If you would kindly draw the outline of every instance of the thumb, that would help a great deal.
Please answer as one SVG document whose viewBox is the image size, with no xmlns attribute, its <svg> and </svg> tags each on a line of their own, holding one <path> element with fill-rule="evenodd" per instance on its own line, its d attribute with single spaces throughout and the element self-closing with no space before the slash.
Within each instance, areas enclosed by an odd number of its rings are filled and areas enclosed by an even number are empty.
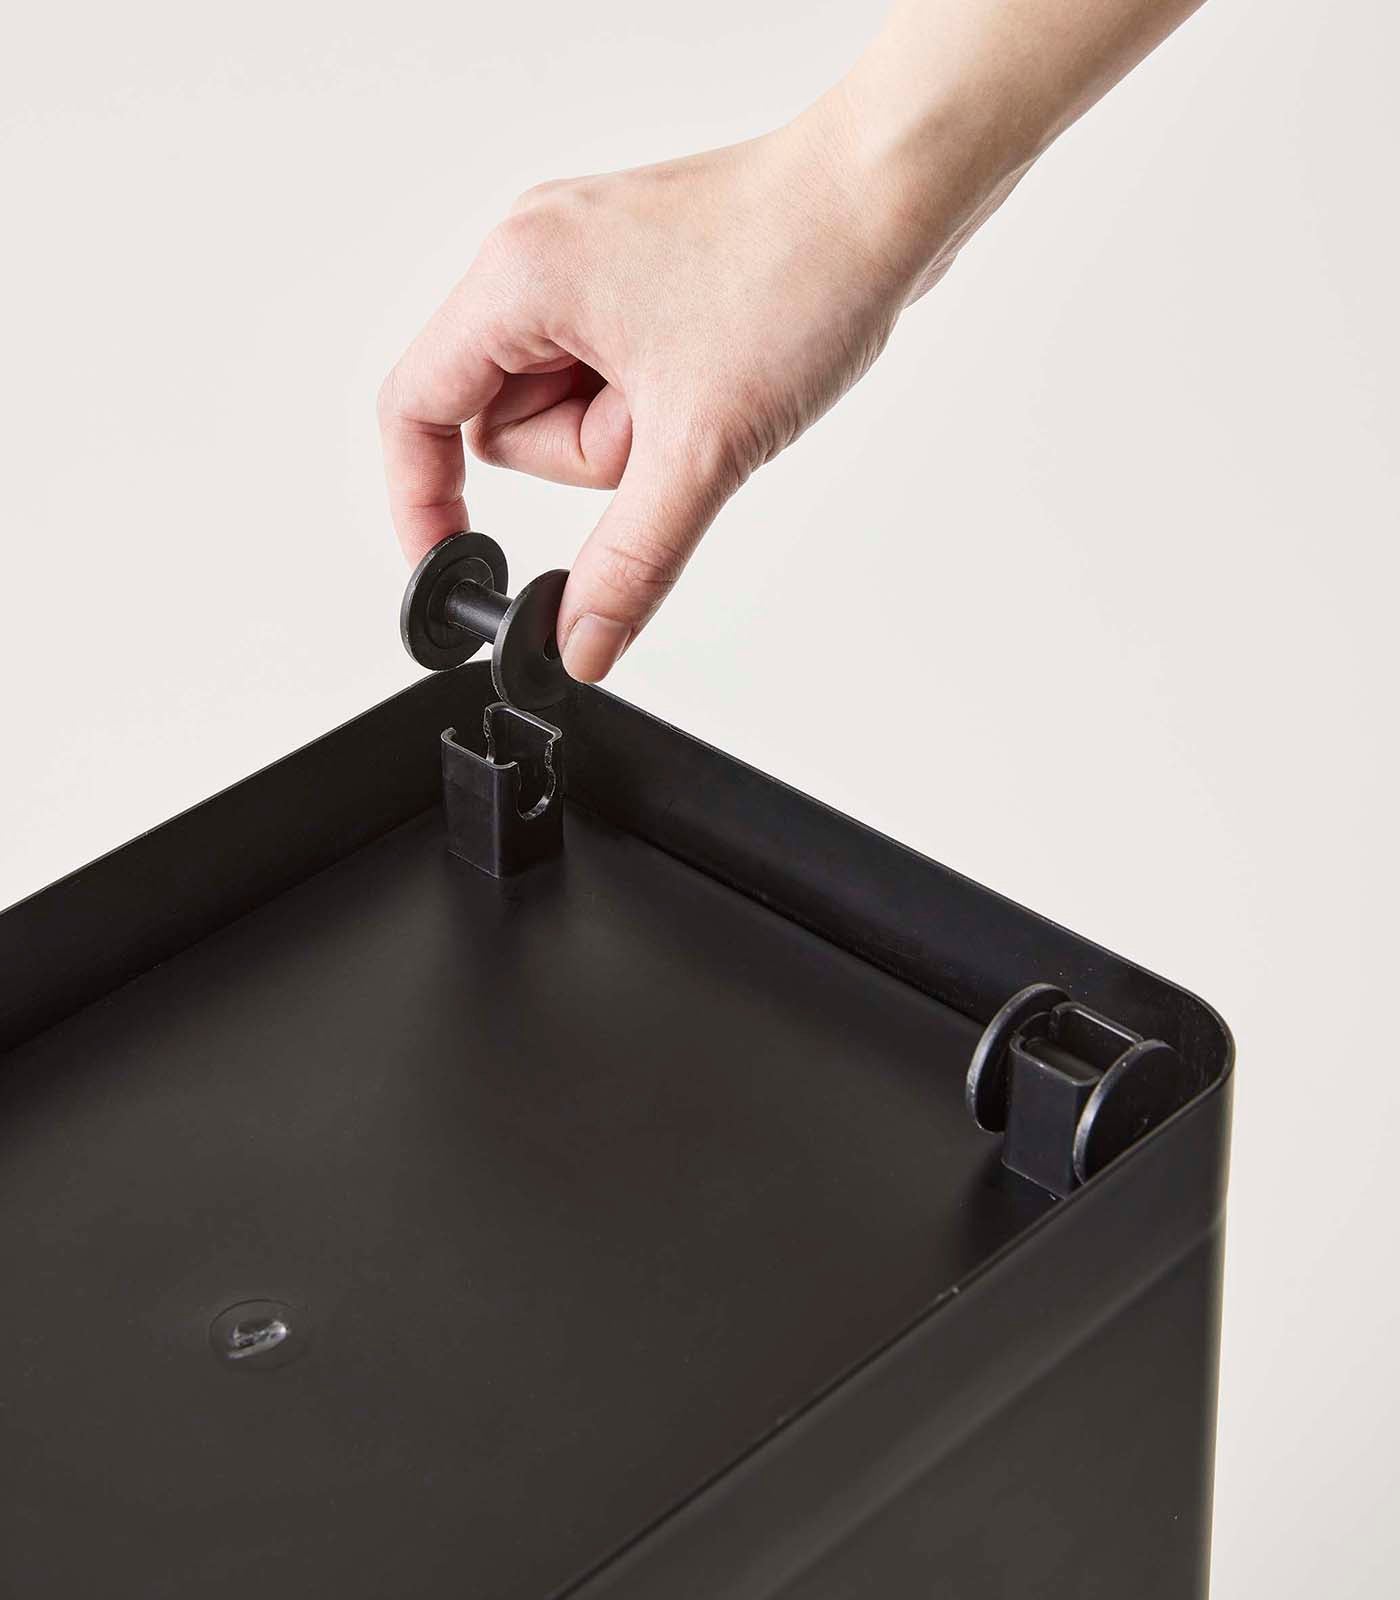
<svg viewBox="0 0 1400 1600">
<path fill-rule="evenodd" d="M 561 605 L 557 629 L 565 669 L 577 681 L 597 682 L 604 678 L 671 590 L 699 542 L 736 485 L 717 463 L 702 464 L 676 450 L 648 449 L 635 437 L 627 466 L 610 505 L 584 545 L 572 569 Z"/>
</svg>

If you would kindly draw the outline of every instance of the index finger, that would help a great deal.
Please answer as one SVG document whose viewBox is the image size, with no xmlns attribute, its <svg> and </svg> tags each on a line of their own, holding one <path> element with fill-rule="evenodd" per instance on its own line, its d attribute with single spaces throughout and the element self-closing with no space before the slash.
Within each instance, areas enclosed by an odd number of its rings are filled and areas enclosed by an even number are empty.
<svg viewBox="0 0 1400 1600">
<path fill-rule="evenodd" d="M 380 389 L 378 410 L 389 502 L 396 533 L 407 557 L 414 562 L 445 537 L 469 527 L 464 499 L 465 467 L 461 425 L 479 412 L 498 393 L 506 374 L 485 351 L 481 337 L 459 314 L 453 298 L 435 314 L 388 376 Z"/>
<path fill-rule="evenodd" d="M 384 476 L 389 484 L 389 507 L 403 552 L 413 563 L 448 535 L 467 529 L 466 458 L 462 449 L 462 425 L 495 399 L 509 374 L 551 370 L 569 365 L 573 357 L 523 324 L 523 309 L 514 309 L 521 325 L 502 325 L 499 303 L 488 306 L 470 277 L 463 281 L 406 351 L 379 391 L 379 436 L 384 447 Z"/>
</svg>

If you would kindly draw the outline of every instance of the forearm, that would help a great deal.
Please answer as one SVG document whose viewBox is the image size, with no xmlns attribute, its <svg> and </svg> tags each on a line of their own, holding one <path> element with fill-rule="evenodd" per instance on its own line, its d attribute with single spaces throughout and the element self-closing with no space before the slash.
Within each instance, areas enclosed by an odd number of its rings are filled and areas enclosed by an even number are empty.
<svg viewBox="0 0 1400 1600">
<path fill-rule="evenodd" d="M 1000 202 L 1044 149 L 1196 9 L 1202 0 L 897 0 L 882 30 L 847 75 L 804 118 L 841 149 L 834 166 L 841 181 L 858 187 L 867 216 L 882 218 L 878 242 L 914 279 L 914 295 L 934 282 L 963 241 Z"/>
</svg>

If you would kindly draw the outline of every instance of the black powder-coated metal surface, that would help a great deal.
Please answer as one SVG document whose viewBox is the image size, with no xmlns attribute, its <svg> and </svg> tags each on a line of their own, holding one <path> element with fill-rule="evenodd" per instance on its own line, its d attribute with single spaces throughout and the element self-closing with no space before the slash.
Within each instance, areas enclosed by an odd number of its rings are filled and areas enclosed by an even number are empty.
<svg viewBox="0 0 1400 1600">
<path fill-rule="evenodd" d="M 578 689 L 550 715 L 562 728 L 569 827 L 562 859 L 499 882 L 447 854 L 440 819 L 440 730 L 478 725 L 496 693 L 487 664 L 438 674 L 0 915 L 0 1581 L 9 1596 L 536 1600 L 1005 1600 L 1202 1600 L 1207 1590 L 1219 1304 L 1233 1048 L 1221 1019 L 1192 995 L 597 690 Z M 1060 1203 L 1008 1172 L 963 1108 L 963 1079 L 981 1024 L 1028 982 L 1045 982 L 1182 1053 L 1203 1092 Z"/>
<path fill-rule="evenodd" d="M 15 1049 L 0 1079 L 0 1434 L 0 1593 L 78 1595 L 105 1572 L 108 1593 L 158 1597 L 319 1594 L 546 1600 L 665 1514 L 903 1330 L 1054 1203 L 1005 1169 L 965 1116 L 961 1082 L 980 1024 L 593 815 L 573 807 L 562 861 L 501 884 L 446 856 L 436 812 L 410 820 Z M 267 1371 L 219 1362 L 208 1326 L 227 1305 L 258 1298 L 288 1305 L 296 1358 Z"/>
</svg>

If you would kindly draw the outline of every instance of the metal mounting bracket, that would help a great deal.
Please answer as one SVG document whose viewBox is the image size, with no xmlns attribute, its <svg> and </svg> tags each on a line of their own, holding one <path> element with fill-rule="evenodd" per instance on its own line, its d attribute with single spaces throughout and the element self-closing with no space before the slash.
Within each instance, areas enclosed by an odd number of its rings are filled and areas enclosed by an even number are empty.
<svg viewBox="0 0 1400 1600">
<path fill-rule="evenodd" d="M 561 852 L 563 840 L 563 737 L 560 729 L 501 701 L 485 708 L 478 745 L 464 744 L 453 727 L 441 734 L 444 806 L 450 853 L 494 877 L 505 877 Z"/>
</svg>

